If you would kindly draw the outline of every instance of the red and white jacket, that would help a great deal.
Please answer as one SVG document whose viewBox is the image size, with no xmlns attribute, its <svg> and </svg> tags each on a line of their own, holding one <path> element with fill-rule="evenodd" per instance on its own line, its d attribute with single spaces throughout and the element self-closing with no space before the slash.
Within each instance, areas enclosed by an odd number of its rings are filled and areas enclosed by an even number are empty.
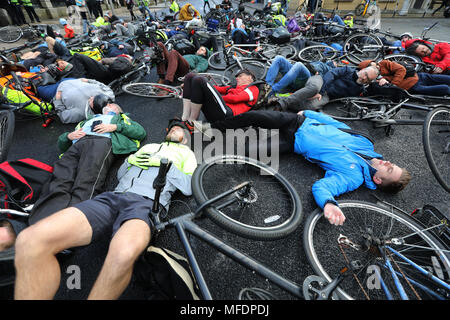
<svg viewBox="0 0 450 320">
<path fill-rule="evenodd" d="M 430 55 L 422 58 L 423 62 L 431 64 L 442 69 L 444 74 L 450 67 L 450 43 L 444 42 L 439 43 L 435 44 Z M 427 45 L 432 45 L 432 43 L 430 42 L 418 39 L 412 39 L 405 43 L 406 50 L 410 46 L 415 42 L 421 42 Z"/>
<path fill-rule="evenodd" d="M 215 89 L 221 94 L 223 99 L 227 106 L 231 108 L 234 116 L 235 116 L 248 111 L 255 105 L 258 99 L 259 91 L 258 86 L 252 86 L 248 87 L 243 85 L 235 87 L 229 86 L 214 86 Z"/>
</svg>

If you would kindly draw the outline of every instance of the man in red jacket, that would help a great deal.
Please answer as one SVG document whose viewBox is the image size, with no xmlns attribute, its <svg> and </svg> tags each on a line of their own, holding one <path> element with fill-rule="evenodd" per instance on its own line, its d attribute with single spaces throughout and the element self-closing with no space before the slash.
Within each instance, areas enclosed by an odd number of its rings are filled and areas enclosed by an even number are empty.
<svg viewBox="0 0 450 320">
<path fill-rule="evenodd" d="M 216 121 L 235 116 L 248 111 L 255 105 L 258 99 L 259 91 L 258 86 L 250 85 L 257 79 L 250 70 L 242 69 L 236 75 L 236 86 L 215 86 L 207 82 L 206 78 L 200 75 L 194 73 L 190 73 L 185 76 L 183 91 L 183 112 L 182 119 L 191 131 L 194 129 L 193 124 L 202 110 L 208 122 L 212 123 Z"/>
<path fill-rule="evenodd" d="M 435 68 L 433 69 L 432 73 L 439 74 L 450 74 L 450 44 L 446 42 L 441 42 L 434 45 L 430 42 L 418 39 L 413 39 L 405 42 L 405 48 L 407 53 L 418 56 L 422 58 L 423 62 L 434 65 Z"/>
</svg>

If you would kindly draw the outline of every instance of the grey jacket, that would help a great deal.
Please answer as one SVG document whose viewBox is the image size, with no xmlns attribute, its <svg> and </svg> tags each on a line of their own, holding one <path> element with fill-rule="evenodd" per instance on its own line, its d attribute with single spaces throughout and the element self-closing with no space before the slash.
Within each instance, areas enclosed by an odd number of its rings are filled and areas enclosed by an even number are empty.
<svg viewBox="0 0 450 320">
<path fill-rule="evenodd" d="M 56 92 L 61 91 L 61 99 L 58 100 L 54 99 L 53 104 L 62 123 L 77 123 L 87 118 L 91 113 L 88 104 L 89 98 L 102 93 L 108 95 L 113 101 L 115 98 L 114 94 L 110 87 L 98 81 L 90 79 L 85 82 L 80 79 L 62 81 L 59 85 Z"/>
</svg>

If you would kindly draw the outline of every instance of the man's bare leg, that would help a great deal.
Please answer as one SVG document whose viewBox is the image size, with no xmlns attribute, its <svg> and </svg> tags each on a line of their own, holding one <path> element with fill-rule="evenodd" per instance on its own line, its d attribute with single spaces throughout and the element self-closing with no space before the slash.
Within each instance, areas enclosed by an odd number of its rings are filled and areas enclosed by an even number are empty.
<svg viewBox="0 0 450 320">
<path fill-rule="evenodd" d="M 135 261 L 148 245 L 150 240 L 150 229 L 146 222 L 139 219 L 131 219 L 122 224 L 122 225 L 116 233 L 111 241 L 106 259 L 98 277 L 89 295 L 88 299 L 100 299 L 104 300 L 109 299 L 118 299 L 130 282 Z"/>
<path fill-rule="evenodd" d="M 15 263 L 16 271 L 15 294 L 15 299 L 24 299 L 28 300 L 35 299 L 52 299 L 56 293 L 60 285 L 60 267 L 55 255 L 65 249 L 89 244 L 92 237 L 92 229 L 85 215 L 79 210 L 72 207 L 60 211 L 23 230 L 18 236 L 16 243 Z"/>
</svg>

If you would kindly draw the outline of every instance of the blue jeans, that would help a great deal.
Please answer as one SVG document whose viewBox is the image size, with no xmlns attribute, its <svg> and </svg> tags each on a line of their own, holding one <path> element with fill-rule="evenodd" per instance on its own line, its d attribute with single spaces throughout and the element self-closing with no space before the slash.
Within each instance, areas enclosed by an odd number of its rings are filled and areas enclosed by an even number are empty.
<svg viewBox="0 0 450 320">
<path fill-rule="evenodd" d="M 433 74 L 423 73 L 418 73 L 419 80 L 413 87 L 409 88 L 412 93 L 419 94 L 435 96 L 446 96 L 450 95 L 450 75 Z"/>
<path fill-rule="evenodd" d="M 275 93 L 288 86 L 296 90 L 303 86 L 307 79 L 311 77 L 310 71 L 306 68 L 304 64 L 300 62 L 296 62 L 293 66 L 285 57 L 278 55 L 280 56 L 276 56 L 272 64 L 268 70 L 265 80 L 268 84 L 272 86 L 272 91 Z M 283 75 L 279 82 L 274 83 L 279 73 Z"/>
</svg>

